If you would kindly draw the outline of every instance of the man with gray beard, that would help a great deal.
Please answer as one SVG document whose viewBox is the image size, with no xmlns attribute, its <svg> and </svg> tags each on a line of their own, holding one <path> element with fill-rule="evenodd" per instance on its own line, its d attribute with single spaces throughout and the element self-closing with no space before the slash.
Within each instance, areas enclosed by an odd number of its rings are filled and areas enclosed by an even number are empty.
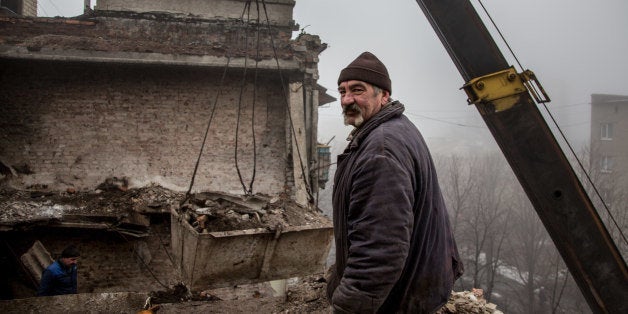
<svg viewBox="0 0 628 314">
<path fill-rule="evenodd" d="M 328 281 L 328 297 L 334 313 L 432 313 L 444 305 L 448 299 L 455 280 L 461 276 L 463 270 L 430 153 L 420 133 L 404 114 L 404 105 L 391 99 L 391 80 L 383 63 L 371 53 L 364 52 L 339 73 L 338 85 L 345 124 L 354 126 L 347 148 L 338 157 L 333 196 L 333 217 L 336 251 L 336 263 L 332 268 L 332 274 Z"/>
</svg>

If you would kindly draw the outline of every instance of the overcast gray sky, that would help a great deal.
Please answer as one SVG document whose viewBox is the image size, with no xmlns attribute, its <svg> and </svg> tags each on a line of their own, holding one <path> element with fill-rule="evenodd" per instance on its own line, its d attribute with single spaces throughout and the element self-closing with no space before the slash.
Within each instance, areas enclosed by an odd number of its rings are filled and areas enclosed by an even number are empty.
<svg viewBox="0 0 628 314">
<path fill-rule="evenodd" d="M 464 82 L 416 2 L 412 0 L 296 0 L 294 19 L 307 33 L 319 35 L 329 46 L 320 56 L 320 84 L 328 88 L 331 95 L 337 97 L 336 82 L 339 71 L 364 51 L 371 51 L 387 65 L 393 84 L 393 97 L 406 104 L 406 113 L 419 128 L 432 149 L 440 152 L 455 151 L 465 148 L 477 149 L 492 139 L 474 107 L 466 105 L 466 94 L 459 89 Z M 559 123 L 577 149 L 589 135 L 590 94 L 597 93 L 628 95 L 628 85 L 625 76 L 628 71 L 628 62 L 625 58 L 628 52 L 628 0 L 587 1 L 583 0 L 482 0 L 522 64 L 536 73 L 552 100 L 549 106 Z M 325 142 L 334 137 L 335 150 L 345 147 L 344 139 L 351 128 L 343 126 L 338 102 L 320 109 L 319 140 Z M 49 16 L 76 16 L 82 13 L 83 0 L 39 0 L 39 14 Z M 502 52 L 513 65 L 515 60 L 503 48 Z M 477 0 L 471 0 L 477 11 L 481 11 Z M 501 48 L 502 42 L 494 35 Z"/>
<path fill-rule="evenodd" d="M 420 129 L 432 148 L 441 151 L 486 140 L 490 136 L 475 108 L 466 105 L 466 94 L 459 89 L 464 82 L 416 2 L 412 0 L 375 1 L 371 0 L 297 0 L 294 18 L 309 33 L 319 35 L 330 47 L 321 54 L 319 66 L 321 76 L 320 83 L 334 92 L 339 71 L 363 51 L 372 51 L 388 66 L 393 85 L 393 97 L 403 102 L 406 106 L 408 115 Z M 484 4 L 524 67 L 534 70 L 553 101 L 548 106 L 572 142 L 581 147 L 583 137 L 588 137 L 589 129 L 590 93 L 602 93 L 628 95 L 628 84 L 624 77 L 628 70 L 627 54 L 628 50 L 628 2 L 624 0 L 591 1 L 577 0 L 483 0 Z M 337 135 L 333 143 L 345 145 L 340 141 L 348 131 L 335 126 L 342 125 L 339 104 L 335 104 L 320 110 L 319 139 L 324 140 Z M 511 63 L 516 63 L 506 50 L 501 51 Z M 476 11 L 482 11 L 477 1 L 473 0 Z M 494 35 L 496 41 L 503 47 L 500 40 Z"/>
</svg>

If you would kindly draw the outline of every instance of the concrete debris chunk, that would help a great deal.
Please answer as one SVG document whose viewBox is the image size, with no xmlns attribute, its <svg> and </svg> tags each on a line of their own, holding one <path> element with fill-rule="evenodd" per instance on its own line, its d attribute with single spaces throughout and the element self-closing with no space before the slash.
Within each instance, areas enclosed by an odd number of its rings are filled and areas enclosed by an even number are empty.
<svg viewBox="0 0 628 314">
<path fill-rule="evenodd" d="M 23 267 L 27 270 L 28 274 L 36 285 L 38 286 L 43 272 L 46 268 L 49 265 L 54 261 L 51 255 L 41 242 L 37 240 L 27 252 L 23 254 L 20 258 Z"/>
<path fill-rule="evenodd" d="M 467 313 L 490 314 L 504 314 L 498 310 L 495 304 L 487 302 L 483 297 L 483 290 L 474 288 L 472 291 L 452 292 L 452 293 L 446 305 L 435 313 L 438 314 L 446 314 Z"/>
</svg>

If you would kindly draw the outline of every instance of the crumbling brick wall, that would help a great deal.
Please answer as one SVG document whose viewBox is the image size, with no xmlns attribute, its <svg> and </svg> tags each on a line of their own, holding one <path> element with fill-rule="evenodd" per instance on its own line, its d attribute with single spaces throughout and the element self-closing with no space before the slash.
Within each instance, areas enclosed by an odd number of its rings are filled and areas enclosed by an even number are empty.
<svg viewBox="0 0 628 314">
<path fill-rule="evenodd" d="M 276 77 L 258 76 L 254 112 L 252 70 L 242 90 L 242 69 L 232 69 L 221 88 L 220 83 L 222 69 L 211 70 L 202 68 L 105 65 L 95 64 L 2 60 L 0 103 L 0 158 L 24 174 L 23 185 L 42 184 L 83 189 L 94 187 L 108 177 L 128 177 L 133 185 L 142 185 L 152 182 L 181 191 L 188 187 L 216 95 L 220 93 L 194 186 L 195 190 L 207 190 L 242 193 L 242 188 L 235 165 L 236 129 L 240 102 L 240 122 L 238 144 L 238 162 L 244 182 L 248 185 L 252 177 L 254 152 L 257 159 L 254 192 L 274 194 L 284 191 L 286 164 L 286 101 Z M 251 119 L 254 113 L 255 143 L 251 129 Z"/>
</svg>

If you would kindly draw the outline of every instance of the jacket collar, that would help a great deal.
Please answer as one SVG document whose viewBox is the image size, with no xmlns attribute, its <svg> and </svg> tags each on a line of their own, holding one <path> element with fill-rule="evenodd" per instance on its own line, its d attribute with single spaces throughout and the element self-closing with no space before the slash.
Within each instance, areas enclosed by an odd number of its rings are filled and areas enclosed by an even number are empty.
<svg viewBox="0 0 628 314">
<path fill-rule="evenodd" d="M 401 115 L 405 109 L 404 105 L 397 101 L 392 101 L 384 106 L 378 113 L 359 127 L 352 130 L 347 139 L 350 143 L 348 144 L 347 149 L 350 150 L 357 148 L 360 144 L 363 139 L 374 129 L 380 125 L 384 122 Z"/>
</svg>

